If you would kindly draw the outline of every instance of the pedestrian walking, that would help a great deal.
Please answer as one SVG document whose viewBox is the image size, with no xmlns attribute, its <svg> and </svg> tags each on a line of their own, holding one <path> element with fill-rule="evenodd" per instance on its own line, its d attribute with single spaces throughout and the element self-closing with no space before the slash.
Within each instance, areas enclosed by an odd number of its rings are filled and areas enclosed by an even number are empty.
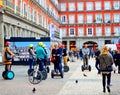
<svg viewBox="0 0 120 95">
<path fill-rule="evenodd" d="M 102 72 L 102 79 L 103 91 L 105 94 L 106 90 L 106 77 L 107 79 L 107 89 L 110 94 L 110 90 L 111 76 L 111 71 L 108 70 L 108 67 L 112 67 L 113 62 L 113 58 L 111 54 L 109 52 L 107 47 L 105 46 L 104 46 L 101 51 L 101 55 L 99 56 L 100 64 L 100 69 Z"/>
<path fill-rule="evenodd" d="M 98 74 L 101 74 L 100 67 L 100 63 L 99 59 L 100 51 L 97 47 L 95 51 L 95 56 L 94 56 L 96 60 L 95 65 L 96 69 L 98 70 Z"/>
</svg>

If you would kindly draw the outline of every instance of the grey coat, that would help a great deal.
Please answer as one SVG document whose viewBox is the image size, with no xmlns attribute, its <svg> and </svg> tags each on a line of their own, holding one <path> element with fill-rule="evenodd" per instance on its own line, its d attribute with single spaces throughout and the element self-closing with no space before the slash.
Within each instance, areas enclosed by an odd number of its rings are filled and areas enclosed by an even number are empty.
<svg viewBox="0 0 120 95">
<path fill-rule="evenodd" d="M 99 56 L 100 64 L 100 70 L 103 71 L 107 71 L 107 68 L 105 67 L 110 66 L 112 66 L 113 62 L 114 62 L 113 59 L 112 55 L 109 53 L 107 54 L 103 54 Z"/>
</svg>

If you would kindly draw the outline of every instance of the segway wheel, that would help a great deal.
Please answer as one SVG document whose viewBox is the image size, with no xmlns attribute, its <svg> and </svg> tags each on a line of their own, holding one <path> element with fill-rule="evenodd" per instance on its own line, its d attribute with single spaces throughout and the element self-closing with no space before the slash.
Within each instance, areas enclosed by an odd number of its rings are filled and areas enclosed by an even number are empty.
<svg viewBox="0 0 120 95">
<path fill-rule="evenodd" d="M 81 70 L 84 71 L 84 66 L 82 64 Z"/>
<path fill-rule="evenodd" d="M 31 73 L 32 71 L 33 73 L 34 69 L 28 69 L 28 72 L 27 72 L 29 76 Z"/>
<path fill-rule="evenodd" d="M 46 67 L 47 71 L 48 74 L 50 72 L 50 68 L 48 67 Z"/>
<path fill-rule="evenodd" d="M 39 71 L 35 71 L 31 72 L 29 76 L 28 75 L 29 81 L 32 85 L 33 84 L 37 84 L 41 82 L 43 77 L 41 72 Z"/>
<path fill-rule="evenodd" d="M 51 78 L 54 78 L 54 70 L 52 70 L 51 73 Z"/>
<path fill-rule="evenodd" d="M 89 64 L 89 71 L 91 71 L 91 66 Z"/>
<path fill-rule="evenodd" d="M 3 71 L 2 76 L 4 79 L 8 79 L 6 75 L 7 73 L 7 71 Z"/>
<path fill-rule="evenodd" d="M 14 78 L 15 75 L 13 71 L 7 71 L 6 75 L 9 80 L 10 78 L 10 80 Z"/>
<path fill-rule="evenodd" d="M 47 78 L 47 72 L 48 71 L 45 70 L 41 71 L 43 77 L 42 80 L 46 80 Z"/>
<path fill-rule="evenodd" d="M 69 70 L 69 66 L 64 66 L 64 72 L 68 72 Z"/>
</svg>

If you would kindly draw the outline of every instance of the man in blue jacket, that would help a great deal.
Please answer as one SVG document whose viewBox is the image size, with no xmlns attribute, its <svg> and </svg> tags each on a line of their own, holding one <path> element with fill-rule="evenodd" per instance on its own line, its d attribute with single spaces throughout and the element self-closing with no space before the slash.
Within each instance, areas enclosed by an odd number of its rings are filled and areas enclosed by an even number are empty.
<svg viewBox="0 0 120 95">
<path fill-rule="evenodd" d="M 40 43 L 39 41 L 38 46 L 36 49 L 36 54 L 37 62 L 38 62 L 42 61 L 41 62 L 39 65 L 39 69 L 40 71 L 44 70 L 44 60 L 47 55 L 44 50 L 43 47 L 44 44 L 41 42 Z"/>
</svg>

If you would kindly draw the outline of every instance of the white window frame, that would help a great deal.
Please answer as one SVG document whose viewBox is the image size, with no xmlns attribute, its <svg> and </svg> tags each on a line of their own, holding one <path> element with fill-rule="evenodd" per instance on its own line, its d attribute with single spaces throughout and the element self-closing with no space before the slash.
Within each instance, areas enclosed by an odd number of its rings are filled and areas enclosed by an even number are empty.
<svg viewBox="0 0 120 95">
<path fill-rule="evenodd" d="M 114 14 L 114 21 L 115 23 L 119 23 L 120 21 L 120 14 Z"/>
<path fill-rule="evenodd" d="M 83 11 L 84 9 L 84 3 L 82 2 L 78 2 L 77 5 L 78 11 Z"/>
<path fill-rule="evenodd" d="M 61 15 L 61 22 L 63 23 L 67 23 L 67 20 L 66 15 Z M 64 17 L 65 17 L 65 18 L 64 19 Z"/>
<path fill-rule="evenodd" d="M 102 27 L 96 27 L 96 36 L 102 36 Z"/>
<path fill-rule="evenodd" d="M 105 36 L 111 36 L 111 28 L 109 27 L 105 27 Z"/>
<path fill-rule="evenodd" d="M 86 5 L 86 10 L 89 11 L 93 10 L 93 2 L 87 2 Z"/>
<path fill-rule="evenodd" d="M 87 30 L 87 36 L 93 36 L 93 28 L 92 27 L 88 27 Z M 89 29 L 91 29 L 91 34 L 88 32 L 90 32 Z"/>
<path fill-rule="evenodd" d="M 83 37 L 84 35 L 84 28 L 78 28 L 78 36 Z"/>
<path fill-rule="evenodd" d="M 60 37 L 66 37 L 66 28 L 62 28 L 60 29 L 61 33 L 60 31 Z"/>
<path fill-rule="evenodd" d="M 117 10 L 120 8 L 120 2 L 118 1 L 114 1 L 114 9 Z M 116 5 L 117 5 L 117 6 L 116 7 Z"/>
<path fill-rule="evenodd" d="M 104 10 L 110 10 L 111 9 L 111 5 L 110 1 L 105 1 L 104 4 Z"/>
<path fill-rule="evenodd" d="M 101 23 L 102 21 L 102 14 L 96 14 L 95 17 L 96 23 Z"/>
<path fill-rule="evenodd" d="M 120 32 L 118 31 L 120 31 L 120 27 L 114 27 L 114 35 L 116 36 L 120 36 Z"/>
<path fill-rule="evenodd" d="M 75 32 L 75 28 L 69 28 L 69 36 L 75 36 Z M 72 35 L 71 33 L 71 29 L 73 29 L 74 31 L 73 30 L 74 33 Z"/>
<path fill-rule="evenodd" d="M 75 3 L 69 3 L 68 7 L 69 5 L 69 11 L 75 11 Z"/>
<path fill-rule="evenodd" d="M 93 19 L 91 18 L 93 18 L 92 14 L 87 14 L 87 23 L 93 23 Z"/>
<path fill-rule="evenodd" d="M 95 10 L 101 10 L 101 2 L 95 2 Z"/>
<path fill-rule="evenodd" d="M 85 17 L 81 14 L 78 14 L 78 22 L 79 24 L 83 24 L 84 18 Z"/>
<path fill-rule="evenodd" d="M 61 3 L 61 11 L 66 11 L 66 3 Z"/>
<path fill-rule="evenodd" d="M 75 22 L 75 15 L 69 15 L 69 24 L 74 24 Z"/>
<path fill-rule="evenodd" d="M 110 18 L 110 14 L 104 14 L 104 21 L 105 23 L 109 23 L 110 20 L 111 22 Z"/>
</svg>

